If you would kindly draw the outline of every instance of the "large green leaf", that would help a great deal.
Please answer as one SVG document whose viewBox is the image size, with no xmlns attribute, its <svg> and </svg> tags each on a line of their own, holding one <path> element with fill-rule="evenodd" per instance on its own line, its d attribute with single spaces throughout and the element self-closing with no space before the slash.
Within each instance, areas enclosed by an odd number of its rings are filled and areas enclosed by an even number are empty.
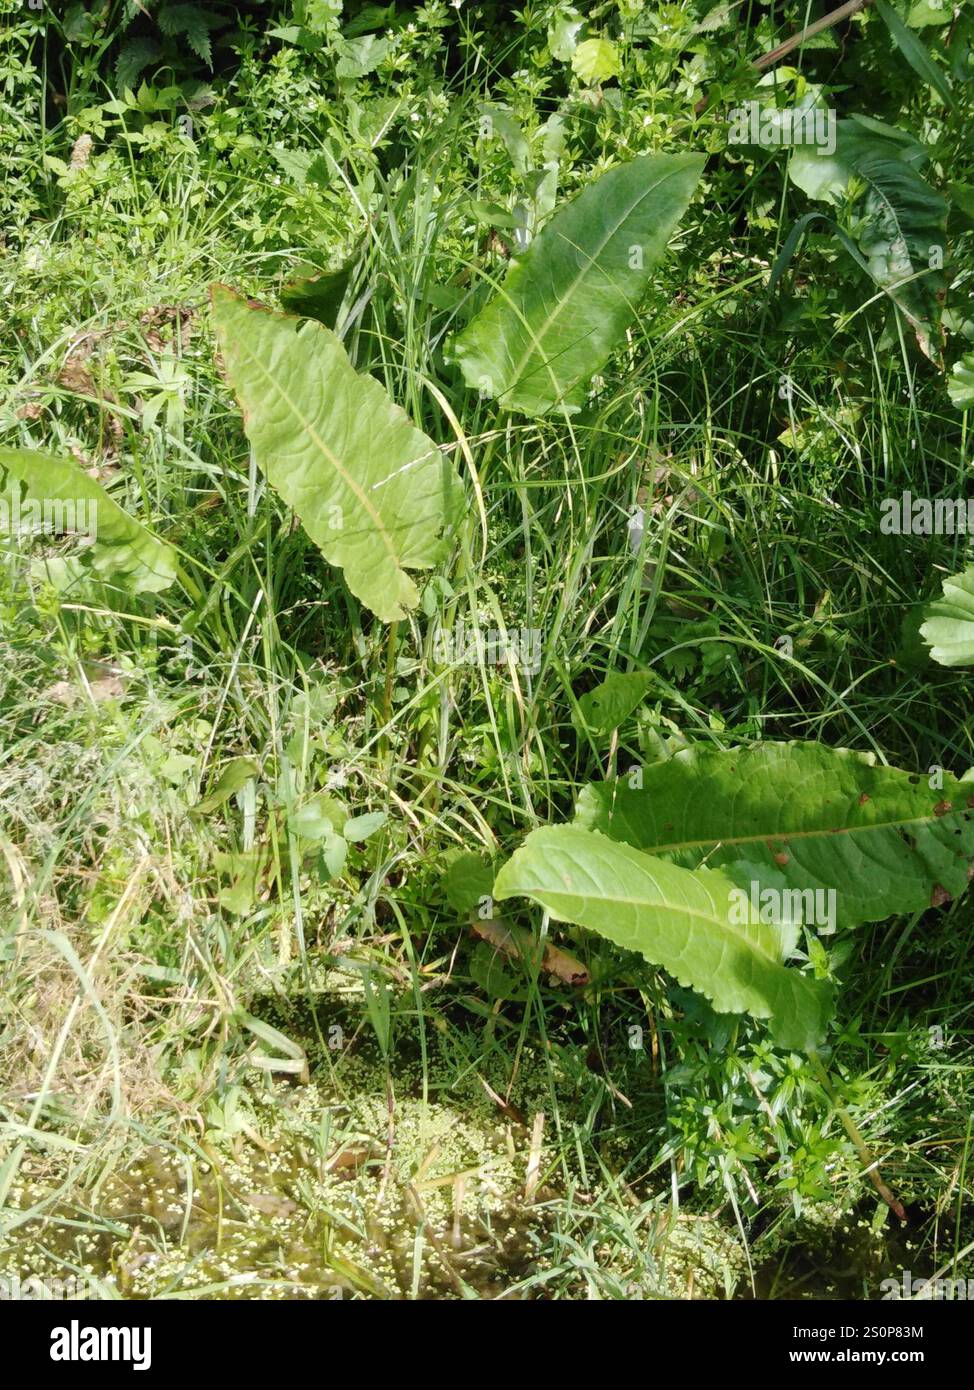
<svg viewBox="0 0 974 1390">
<path fill-rule="evenodd" d="M 504 408 L 541 416 L 558 407 L 569 413 L 581 407 L 588 383 L 634 321 L 653 269 L 689 202 L 704 165 L 703 155 L 647 155 L 612 169 L 582 191 L 551 218 L 509 272 L 497 295 L 454 341 L 453 350 L 468 385 L 498 399 Z"/>
<path fill-rule="evenodd" d="M 922 168 L 927 160 L 927 150 L 910 133 L 867 115 L 855 114 L 835 122 L 835 148 L 830 154 L 819 145 L 795 145 L 788 162 L 788 178 L 817 202 L 841 204 L 858 165 L 872 158 L 900 160 L 914 168 Z"/>
<path fill-rule="evenodd" d="M 95 541 L 84 557 L 97 577 L 122 584 L 134 592 L 156 592 L 167 588 L 177 576 L 176 552 L 117 504 L 105 489 L 74 462 L 34 450 L 0 447 L 0 506 L 6 526 L 14 527 L 17 520 L 25 533 L 31 530 L 34 518 L 43 526 L 46 506 L 52 523 L 59 526 L 66 515 L 63 503 L 73 504 L 74 522 L 80 532 L 89 534 Z M 83 508 L 86 524 L 79 523 Z"/>
<path fill-rule="evenodd" d="M 915 168 L 921 168 L 927 160 L 927 151 L 910 133 L 861 114 L 854 114 L 835 122 L 835 147 L 831 154 L 818 145 L 798 144 L 792 150 L 788 167 L 789 179 L 813 199 L 837 205 L 844 201 L 857 166 L 862 161 L 877 157 L 900 160 Z"/>
<path fill-rule="evenodd" d="M 783 1046 L 801 1049 L 813 1048 L 821 1040 L 831 1005 L 831 987 L 783 966 L 785 935 L 774 926 L 750 917 L 736 925 L 735 884 L 722 873 L 710 870 L 690 871 L 575 826 L 535 829 L 501 870 L 494 885 L 494 899 L 529 896 L 557 919 L 581 925 L 667 969 L 681 983 L 704 994 L 719 1012 L 742 1013 L 769 1020 L 775 1037 Z"/>
<path fill-rule="evenodd" d="M 916 332 L 918 344 L 928 357 L 937 358 L 940 347 L 941 298 L 946 285 L 945 271 L 947 202 L 917 171 L 926 159 L 926 152 L 910 135 L 861 115 L 836 122 L 836 150 L 829 156 L 810 146 L 795 147 L 789 162 L 789 177 L 812 198 L 838 205 L 854 191 L 855 237 L 841 236 L 841 240 L 862 267 L 905 315 Z"/>
<path fill-rule="evenodd" d="M 630 777 L 588 786 L 580 795 L 575 823 L 690 868 L 703 864 L 723 868 L 738 881 L 774 886 L 782 877 L 789 890 L 834 892 L 837 921 L 848 926 L 941 904 L 965 892 L 974 858 L 974 783 L 962 782 L 946 773 L 921 776 L 874 764 L 868 756 L 813 743 L 766 743 L 725 752 L 700 745 L 643 770 L 641 788 Z"/>
<path fill-rule="evenodd" d="M 418 590 L 406 570 L 431 568 L 444 552 L 443 532 L 455 519 L 461 491 L 453 467 L 432 441 L 416 427 L 373 377 L 356 373 L 339 339 L 324 325 L 255 307 L 224 286 L 214 286 L 212 295 L 217 337 L 226 372 L 243 408 L 245 428 L 258 464 L 270 483 L 294 511 L 329 563 L 342 568 L 350 590 L 383 621 L 397 620 L 418 601 Z"/>
<path fill-rule="evenodd" d="M 931 648 L 931 657 L 940 664 L 949 667 L 974 665 L 974 567 L 970 567 L 961 574 L 944 579 L 942 598 L 931 603 L 924 611 L 925 621 L 920 630 L 921 636 Z"/>
<path fill-rule="evenodd" d="M 926 355 L 935 359 L 939 353 L 940 298 L 947 281 L 942 268 L 945 256 L 947 201 L 927 184 L 911 166 L 900 160 L 879 158 L 860 161 L 855 172 L 866 184 L 862 221 L 857 240 L 873 281 L 886 292 L 915 329 L 918 343 Z"/>
</svg>

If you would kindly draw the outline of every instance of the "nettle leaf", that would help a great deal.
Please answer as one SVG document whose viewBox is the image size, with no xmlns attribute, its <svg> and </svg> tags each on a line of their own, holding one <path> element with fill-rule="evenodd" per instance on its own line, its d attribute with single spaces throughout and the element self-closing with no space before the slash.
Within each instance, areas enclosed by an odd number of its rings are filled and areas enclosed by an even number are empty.
<svg viewBox="0 0 974 1390">
<path fill-rule="evenodd" d="M 575 823 L 690 869 L 702 864 L 723 869 L 744 885 L 783 886 L 807 895 L 834 890 L 837 922 L 848 926 L 941 905 L 967 890 L 974 852 L 974 785 L 939 772 L 932 788 L 929 778 L 872 763 L 870 756 L 813 743 L 768 743 L 727 751 L 697 745 L 643 771 L 641 788 L 630 777 L 588 786 L 579 797 Z"/>
<path fill-rule="evenodd" d="M 372 73 L 385 59 L 392 48 L 389 39 L 372 34 L 363 36 L 351 39 L 334 39 L 332 45 L 333 51 L 339 55 L 336 67 L 336 76 L 340 82 L 350 82 Z"/>
<path fill-rule="evenodd" d="M 273 146 L 269 152 L 283 170 L 287 177 L 299 188 L 304 188 L 308 181 L 309 172 L 315 161 L 315 157 L 310 151 L 292 150 L 282 146 Z"/>
<path fill-rule="evenodd" d="M 397 15 L 396 4 L 392 3 L 386 6 L 371 4 L 365 5 L 355 18 L 344 24 L 342 32 L 349 39 L 375 30 L 384 30 L 401 28 L 407 23 L 408 15 Z M 342 7 L 341 2 L 331 6 L 336 15 L 340 15 Z"/>
<path fill-rule="evenodd" d="M 192 51 L 212 70 L 212 54 L 211 31 L 219 28 L 227 22 L 222 16 L 213 14 L 200 6 L 192 4 L 174 4 L 163 6 L 156 17 L 160 30 L 169 37 L 184 36 Z"/>
<path fill-rule="evenodd" d="M 176 552 L 115 502 L 107 491 L 74 462 L 34 450 L 0 447 L 0 535 L 6 530 L 57 532 L 63 527 L 94 540 L 84 559 L 96 577 L 122 584 L 134 593 L 162 591 L 174 582 L 178 567 Z"/>
<path fill-rule="evenodd" d="M 931 648 L 930 654 L 934 661 L 948 667 L 974 665 L 974 565 L 958 575 L 944 579 L 942 598 L 928 605 L 924 611 L 925 620 L 920 630 L 922 638 Z"/>
<path fill-rule="evenodd" d="M 740 912 L 740 895 L 730 877 L 707 868 L 693 872 L 576 826 L 535 829 L 501 870 L 494 884 L 495 900 L 527 895 L 557 919 L 583 926 L 667 970 L 682 984 L 705 995 L 718 1012 L 741 1013 L 768 1020 L 776 1040 L 784 1047 L 809 1050 L 821 1042 L 831 1009 L 832 987 L 784 966 L 784 935 L 773 925 Z"/>
<path fill-rule="evenodd" d="M 383 621 L 398 620 L 419 601 L 418 589 L 406 569 L 430 569 L 444 553 L 443 533 L 456 520 L 461 496 L 459 481 L 451 463 L 370 375 L 356 373 L 339 339 L 321 323 L 278 314 L 253 305 L 219 284 L 212 291 L 217 340 L 227 374 L 242 406 L 245 428 L 257 462 L 276 491 L 293 510 L 328 562 L 343 569 L 350 590 Z"/>
<path fill-rule="evenodd" d="M 703 168 L 704 155 L 646 155 L 608 171 L 556 212 L 511 268 L 499 292 L 455 340 L 452 348 L 468 385 L 498 400 L 502 408 L 540 416 L 557 408 L 569 414 L 581 408 L 590 378 L 601 368 L 635 318 L 655 265 L 688 205 Z"/>
<path fill-rule="evenodd" d="M 789 162 L 789 178 L 809 196 L 838 206 L 853 192 L 857 194 L 853 209 L 857 219 L 852 239 L 841 233 L 839 238 L 860 265 L 900 309 L 914 328 L 921 351 L 934 360 L 938 355 L 941 302 L 946 285 L 945 273 L 947 201 L 924 181 L 917 169 L 926 161 L 926 151 L 909 134 L 859 115 L 836 123 L 836 148 L 830 156 L 809 145 L 795 147 Z"/>
<path fill-rule="evenodd" d="M 147 67 L 161 58 L 163 49 L 159 41 L 151 37 L 137 36 L 126 40 L 122 43 L 115 66 L 116 85 L 120 92 L 133 87 L 136 80 Z"/>
</svg>

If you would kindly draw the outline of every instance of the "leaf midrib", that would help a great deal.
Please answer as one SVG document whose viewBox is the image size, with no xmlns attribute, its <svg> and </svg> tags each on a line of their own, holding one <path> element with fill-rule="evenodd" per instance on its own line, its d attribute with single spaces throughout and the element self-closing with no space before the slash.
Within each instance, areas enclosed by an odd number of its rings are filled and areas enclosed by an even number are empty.
<svg viewBox="0 0 974 1390">
<path fill-rule="evenodd" d="M 516 389 L 522 378 L 522 374 L 534 351 L 543 350 L 543 340 L 583 279 L 589 275 L 607 245 L 627 220 L 632 217 L 639 205 L 666 182 L 681 173 L 689 165 L 685 164 L 661 176 L 633 202 L 599 244 L 596 250 L 572 280 L 564 294 L 556 301 L 554 309 L 547 315 L 537 333 L 529 333 L 530 346 L 517 363 L 512 383 L 505 395 Z M 597 185 L 590 183 L 589 188 Z"/>
<path fill-rule="evenodd" d="M 401 569 L 400 559 L 380 514 L 371 503 L 356 480 L 348 471 L 340 459 L 325 443 L 312 423 L 307 420 L 290 395 L 273 374 L 266 369 L 256 355 L 248 353 L 245 344 L 240 344 L 237 349 L 246 355 L 247 359 L 281 396 L 300 424 L 358 498 L 366 512 L 373 518 L 378 532 L 389 555 L 397 569 Z"/>
<path fill-rule="evenodd" d="M 792 840 L 821 839 L 840 834 L 856 835 L 916 826 L 932 826 L 934 822 L 945 822 L 963 813 L 959 808 L 940 817 L 922 816 L 909 819 L 877 822 L 869 825 L 793 831 L 767 831 L 745 836 L 713 837 L 660 844 L 632 846 L 646 853 L 657 853 L 672 852 L 683 849 L 745 845 L 773 840 L 784 843 Z"/>
<path fill-rule="evenodd" d="M 596 897 L 570 890 L 535 888 L 532 893 L 541 899 L 542 895 L 550 899 L 573 898 L 587 904 L 591 902 L 597 905 L 628 906 L 647 911 L 664 911 L 679 916 L 685 916 L 701 922 L 721 933 L 727 933 L 732 943 L 744 948 L 759 960 L 769 965 L 785 968 L 782 962 L 775 956 L 764 951 L 745 935 L 735 933 L 732 925 L 724 918 L 667 901 L 655 903 L 643 898 L 634 898 L 617 894 L 600 894 Z M 640 949 L 631 945 L 629 949 Z"/>
</svg>

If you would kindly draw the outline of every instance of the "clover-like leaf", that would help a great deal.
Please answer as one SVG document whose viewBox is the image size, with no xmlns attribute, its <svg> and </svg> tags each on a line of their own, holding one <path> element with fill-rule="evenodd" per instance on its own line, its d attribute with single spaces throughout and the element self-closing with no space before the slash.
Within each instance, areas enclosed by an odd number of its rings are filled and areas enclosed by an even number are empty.
<svg viewBox="0 0 974 1390">
<path fill-rule="evenodd" d="M 955 363 L 947 383 L 947 392 L 952 403 L 958 410 L 966 410 L 974 407 L 974 352 L 966 354 Z"/>
<path fill-rule="evenodd" d="M 943 582 L 942 597 L 928 605 L 924 611 L 925 620 L 920 629 L 921 636 L 931 649 L 930 654 L 934 661 L 948 667 L 974 665 L 974 565 L 960 574 L 946 578 Z"/>
</svg>

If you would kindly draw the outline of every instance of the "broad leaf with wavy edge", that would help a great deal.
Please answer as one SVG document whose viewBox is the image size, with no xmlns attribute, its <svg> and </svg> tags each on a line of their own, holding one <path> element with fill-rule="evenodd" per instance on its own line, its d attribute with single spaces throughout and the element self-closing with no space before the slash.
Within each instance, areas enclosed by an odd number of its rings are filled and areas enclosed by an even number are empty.
<svg viewBox="0 0 974 1390">
<path fill-rule="evenodd" d="M 451 463 L 371 376 L 356 373 L 339 339 L 321 323 L 280 314 L 252 305 L 222 285 L 211 290 L 217 338 L 225 369 L 243 409 L 245 429 L 257 462 L 276 491 L 294 511 L 329 563 L 343 569 L 348 587 L 380 620 L 395 621 L 418 602 L 418 590 L 406 570 L 430 568 L 442 556 L 444 530 L 453 523 L 460 500 L 460 485 Z"/>
<path fill-rule="evenodd" d="M 942 773 L 943 787 L 932 789 L 926 777 L 875 764 L 869 756 L 813 743 L 766 743 L 729 751 L 697 746 L 643 770 L 641 789 L 623 779 L 587 786 L 579 797 L 575 823 L 690 868 L 705 862 L 745 881 L 802 891 L 835 889 L 838 921 L 847 926 L 940 905 L 966 891 L 974 859 L 974 785 Z"/>
<path fill-rule="evenodd" d="M 178 569 L 176 551 L 121 507 L 103 487 L 74 462 L 36 450 L 4 447 L 0 449 L 0 501 L 6 510 L 4 521 L 12 524 L 14 508 L 19 508 L 22 521 L 30 515 L 34 503 L 54 502 L 84 503 L 85 512 L 94 505 L 94 543 L 85 558 L 98 578 L 123 584 L 133 592 L 159 592 L 173 583 Z"/>
<path fill-rule="evenodd" d="M 608 171 L 555 214 L 511 269 L 496 296 L 453 342 L 453 351 L 468 385 L 498 399 L 503 408 L 539 416 L 559 407 L 569 414 L 581 406 L 589 380 L 603 365 L 635 318 L 654 267 L 687 207 L 705 163 L 704 155 L 645 155 Z"/>
<path fill-rule="evenodd" d="M 682 984 L 703 993 L 719 1012 L 742 1013 L 768 1020 L 776 1040 L 785 1048 L 814 1048 L 822 1038 L 831 1008 L 832 988 L 782 965 L 782 935 L 772 925 L 751 919 L 735 926 L 735 884 L 722 873 L 710 870 L 690 871 L 572 825 L 536 829 L 502 868 L 494 884 L 495 900 L 526 895 L 557 919 L 583 926 L 667 970 Z"/>
<path fill-rule="evenodd" d="M 962 573 L 943 580 L 943 597 L 927 606 L 924 611 L 925 621 L 920 629 L 921 636 L 931 648 L 931 657 L 940 664 L 949 667 L 974 665 L 974 567 L 970 567 Z"/>
</svg>

